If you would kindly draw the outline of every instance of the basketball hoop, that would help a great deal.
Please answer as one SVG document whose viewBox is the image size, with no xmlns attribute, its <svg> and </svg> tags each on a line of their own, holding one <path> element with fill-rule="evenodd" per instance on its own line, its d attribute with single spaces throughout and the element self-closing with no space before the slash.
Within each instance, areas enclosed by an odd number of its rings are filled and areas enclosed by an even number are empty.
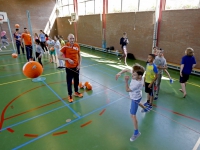
<svg viewBox="0 0 200 150">
<path fill-rule="evenodd" d="M 68 19 L 68 20 L 70 24 L 70 25 L 74 22 L 75 22 L 77 21 L 73 19 L 72 21 L 72 19 Z"/>
<path fill-rule="evenodd" d="M 72 23 L 77 21 L 77 18 L 76 13 L 71 13 L 71 19 L 68 19 L 68 20 L 71 26 Z"/>
</svg>

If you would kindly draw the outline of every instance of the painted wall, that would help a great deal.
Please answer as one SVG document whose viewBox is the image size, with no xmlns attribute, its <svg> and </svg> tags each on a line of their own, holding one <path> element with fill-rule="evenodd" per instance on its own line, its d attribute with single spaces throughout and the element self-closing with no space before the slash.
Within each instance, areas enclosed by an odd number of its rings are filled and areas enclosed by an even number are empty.
<svg viewBox="0 0 200 150">
<path fill-rule="evenodd" d="M 165 51 L 165 56 L 168 61 L 169 62 L 177 64 L 180 64 L 181 58 L 184 54 L 185 50 L 187 47 L 191 47 L 194 49 L 195 53 L 195 57 L 197 62 L 197 67 L 195 68 L 200 68 L 200 9 L 197 9 L 193 10 L 182 10 L 164 11 L 163 14 L 160 33 L 159 47 L 162 47 Z"/>
<path fill-rule="evenodd" d="M 28 10 L 30 11 L 33 34 L 34 33 L 36 32 L 39 33 L 39 30 L 44 29 L 48 21 L 54 6 L 55 6 L 55 1 L 53 0 L 0 0 L 0 11 L 5 12 L 7 12 L 7 14 L 9 18 L 13 34 L 15 30 L 14 24 L 19 24 L 20 26 L 20 31 L 22 32 L 24 27 L 27 27 L 28 29 L 28 22 L 27 15 L 26 11 Z M 2 26 L 4 30 L 8 31 L 8 27 L 6 22 Z M 56 27 L 56 25 L 52 26 L 55 27 Z"/>
</svg>

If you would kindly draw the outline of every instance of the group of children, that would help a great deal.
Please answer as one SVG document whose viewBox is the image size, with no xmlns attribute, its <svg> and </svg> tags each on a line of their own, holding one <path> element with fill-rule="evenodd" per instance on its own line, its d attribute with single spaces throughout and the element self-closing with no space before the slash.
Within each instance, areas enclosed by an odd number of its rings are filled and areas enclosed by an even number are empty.
<svg viewBox="0 0 200 150">
<path fill-rule="evenodd" d="M 133 65 L 132 70 L 128 69 L 125 69 L 116 74 L 116 81 L 122 73 L 129 72 L 132 74 L 132 78 L 129 86 L 128 84 L 129 76 L 125 76 L 125 86 L 127 93 L 128 91 L 130 96 L 131 102 L 131 106 L 130 111 L 131 117 L 133 121 L 134 127 L 134 132 L 129 141 L 133 141 L 137 139 L 141 134 L 138 129 L 138 125 L 137 121 L 136 114 L 138 107 L 139 106 L 143 107 L 141 112 L 149 112 L 152 108 L 153 100 L 157 100 L 160 88 L 161 79 L 162 79 L 163 72 L 166 72 L 169 78 L 170 83 L 174 83 L 168 71 L 167 70 L 167 63 L 165 58 L 164 57 L 164 50 L 160 48 L 154 47 L 153 50 L 153 54 L 149 54 L 148 57 L 146 67 L 146 73 L 144 67 L 138 64 Z M 182 89 L 178 89 L 184 94 L 183 97 L 184 99 L 186 96 L 186 88 L 185 90 L 186 83 L 189 78 L 189 75 L 194 67 L 195 67 L 196 63 L 194 56 L 194 50 L 191 48 L 187 48 L 185 52 L 186 55 L 182 58 L 181 64 L 180 75 L 180 81 Z M 142 98 L 142 87 L 145 86 L 145 91 L 147 94 L 147 100 L 144 104 L 140 103 L 140 102 Z M 145 76 L 143 77 L 144 72 L 145 72 Z"/>
<path fill-rule="evenodd" d="M 162 75 L 164 70 L 166 71 L 169 77 L 170 81 L 171 84 L 173 81 L 170 76 L 166 69 L 167 69 L 167 64 L 166 59 L 165 59 L 163 54 L 164 52 L 165 51 L 160 48 L 159 50 L 157 47 L 153 47 L 153 54 L 149 54 L 148 57 L 146 67 L 146 73 L 144 67 L 138 64 L 135 64 L 132 68 L 132 70 L 128 69 L 125 69 L 121 71 L 116 75 L 116 79 L 118 79 L 120 75 L 126 72 L 130 72 L 132 75 L 132 79 L 129 86 L 128 84 L 129 76 L 125 76 L 126 91 L 129 92 L 130 97 L 131 101 L 131 107 L 130 111 L 131 117 L 133 121 L 134 127 L 135 129 L 130 141 L 133 141 L 141 135 L 141 134 L 138 130 L 138 126 L 137 121 L 136 114 L 138 107 L 139 106 L 143 107 L 142 112 L 149 112 L 152 108 L 153 100 L 157 100 L 159 92 Z M 140 102 L 142 98 L 142 89 L 144 85 L 145 87 L 145 91 L 147 94 L 147 102 L 143 104 L 141 103 Z M 143 77 L 144 72 L 145 76 Z"/>
</svg>

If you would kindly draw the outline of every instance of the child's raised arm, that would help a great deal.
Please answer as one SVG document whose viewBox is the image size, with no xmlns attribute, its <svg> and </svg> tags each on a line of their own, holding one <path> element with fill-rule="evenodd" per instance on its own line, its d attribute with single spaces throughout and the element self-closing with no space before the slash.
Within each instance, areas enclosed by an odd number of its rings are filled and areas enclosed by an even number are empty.
<svg viewBox="0 0 200 150">
<path fill-rule="evenodd" d="M 123 70 L 122 70 L 118 73 L 116 75 L 116 80 L 120 77 L 118 76 L 122 76 L 120 75 L 126 72 L 132 73 L 131 72 L 131 70 L 129 69 L 125 69 Z"/>
</svg>

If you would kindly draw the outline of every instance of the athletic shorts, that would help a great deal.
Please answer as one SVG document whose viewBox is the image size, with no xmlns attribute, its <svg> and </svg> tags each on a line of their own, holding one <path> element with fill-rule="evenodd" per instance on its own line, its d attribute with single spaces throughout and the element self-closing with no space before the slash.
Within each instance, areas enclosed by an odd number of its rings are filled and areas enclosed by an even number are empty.
<svg viewBox="0 0 200 150">
<path fill-rule="evenodd" d="M 146 83 L 145 81 L 145 92 L 149 94 L 151 96 L 155 95 L 153 93 L 154 85 L 153 83 L 151 88 L 148 87 L 150 83 Z"/>
<path fill-rule="evenodd" d="M 50 50 L 49 53 L 50 51 L 50 55 L 56 55 L 55 50 L 53 51 Z"/>
<path fill-rule="evenodd" d="M 125 55 L 126 53 L 127 55 L 127 49 L 125 44 L 122 48 L 122 49 Z"/>
<path fill-rule="evenodd" d="M 138 111 L 138 106 L 142 98 L 138 99 L 140 100 L 131 100 L 131 104 L 130 113 L 132 115 L 136 115 L 137 109 Z"/>
<path fill-rule="evenodd" d="M 182 72 L 182 78 L 180 75 L 180 81 L 179 79 L 180 83 L 186 83 L 188 81 L 189 77 L 189 75 L 187 74 L 183 74 Z"/>
</svg>

